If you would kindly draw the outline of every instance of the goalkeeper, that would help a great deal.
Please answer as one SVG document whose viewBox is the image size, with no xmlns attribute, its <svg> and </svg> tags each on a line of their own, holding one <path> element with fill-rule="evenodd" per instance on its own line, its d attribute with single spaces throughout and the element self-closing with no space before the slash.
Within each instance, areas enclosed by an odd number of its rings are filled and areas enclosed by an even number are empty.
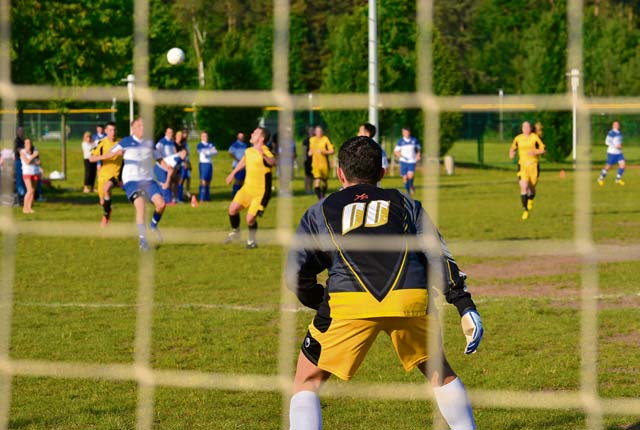
<svg viewBox="0 0 640 430">
<path fill-rule="evenodd" d="M 446 300 L 457 307 L 467 337 L 466 354 L 476 352 L 483 334 L 482 322 L 465 284 L 465 274 L 459 270 L 444 241 L 419 202 L 415 201 L 395 190 L 377 188 L 376 184 L 383 176 L 380 146 L 365 136 L 349 139 L 339 150 L 337 175 L 344 189 L 331 195 L 308 210 L 301 220 L 295 237 L 307 243 L 289 253 L 286 273 L 288 285 L 304 305 L 317 311 L 304 339 L 299 356 L 290 407 L 291 429 L 321 429 L 322 421 L 318 391 L 331 374 L 347 381 L 353 377 L 380 331 L 389 335 L 399 358 L 406 372 L 417 367 L 431 382 L 440 411 L 453 430 L 468 430 L 476 428 L 469 400 L 465 388 L 446 360 L 440 340 L 437 349 L 442 366 L 439 370 L 428 366 L 428 332 L 436 331 L 439 340 L 440 330 L 432 305 L 427 313 L 431 285 L 441 286 Z M 345 241 L 351 238 L 366 239 L 372 243 L 395 244 L 396 250 L 349 250 Z M 436 239 L 441 252 L 411 249 L 410 240 L 421 239 Z M 326 270 L 329 275 L 326 287 L 317 283 L 317 275 Z"/>
</svg>

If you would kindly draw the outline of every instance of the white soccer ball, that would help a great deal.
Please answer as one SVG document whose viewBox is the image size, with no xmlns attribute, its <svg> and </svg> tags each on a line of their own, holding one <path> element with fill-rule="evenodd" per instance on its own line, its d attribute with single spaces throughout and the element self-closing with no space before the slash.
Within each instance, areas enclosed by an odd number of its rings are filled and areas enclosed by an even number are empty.
<svg viewBox="0 0 640 430">
<path fill-rule="evenodd" d="M 175 47 L 170 49 L 167 53 L 167 61 L 172 65 L 176 65 L 182 63 L 185 59 L 185 54 L 183 50 L 177 47 Z"/>
</svg>

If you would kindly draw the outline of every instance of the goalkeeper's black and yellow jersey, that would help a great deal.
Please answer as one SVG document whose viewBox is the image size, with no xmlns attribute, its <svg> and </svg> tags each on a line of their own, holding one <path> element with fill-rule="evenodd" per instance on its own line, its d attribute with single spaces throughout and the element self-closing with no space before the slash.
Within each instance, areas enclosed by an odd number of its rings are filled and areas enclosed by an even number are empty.
<svg viewBox="0 0 640 430">
<path fill-rule="evenodd" d="M 303 304 L 328 317 L 339 319 L 352 319 L 403 316 L 420 316 L 426 314 L 428 299 L 428 284 L 442 284 L 446 300 L 456 306 L 460 314 L 475 306 L 466 288 L 464 273 L 460 272 L 444 241 L 419 202 L 410 199 L 396 190 L 384 189 L 360 183 L 335 193 L 309 209 L 302 218 L 295 235 L 305 246 L 292 249 L 287 261 L 287 282 Z M 424 250 L 416 250 L 415 239 L 432 232 L 440 241 L 441 253 L 433 255 Z M 371 241 L 371 250 L 365 250 L 353 242 L 350 250 L 347 242 L 352 238 L 365 238 Z M 328 277 L 326 287 L 317 283 L 317 275 L 328 269 Z M 428 282 L 430 272 L 444 275 L 444 282 Z M 388 250 L 375 250 L 384 244 Z"/>
</svg>

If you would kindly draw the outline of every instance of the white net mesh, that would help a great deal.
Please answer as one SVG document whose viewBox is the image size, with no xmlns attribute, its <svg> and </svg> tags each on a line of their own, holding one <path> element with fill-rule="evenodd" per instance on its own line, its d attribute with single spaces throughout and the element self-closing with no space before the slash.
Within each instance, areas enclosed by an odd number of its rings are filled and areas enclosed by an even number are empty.
<svg viewBox="0 0 640 430">
<path fill-rule="evenodd" d="M 134 361 L 130 364 L 107 364 L 11 359 L 10 349 L 17 238 L 23 234 L 69 237 L 96 236 L 95 225 L 87 223 L 53 222 L 22 222 L 14 218 L 9 207 L 0 208 L 0 230 L 2 237 L 0 292 L 0 430 L 8 428 L 13 378 L 17 376 L 37 376 L 137 382 L 138 386 L 136 429 L 144 430 L 153 428 L 155 388 L 160 386 L 245 391 L 283 392 L 282 428 L 288 428 L 288 398 L 299 337 L 294 314 L 295 299 L 282 283 L 277 376 L 154 369 L 151 364 L 152 319 L 154 302 L 154 253 L 141 253 L 139 259 Z M 551 250 L 557 255 L 578 255 L 581 260 L 581 294 L 580 389 L 575 391 L 533 392 L 472 389 L 469 394 L 475 407 L 517 409 L 577 410 L 586 413 L 588 430 L 603 429 L 603 414 L 637 414 L 640 409 L 640 400 L 629 398 L 602 398 L 598 393 L 597 350 L 598 318 L 597 311 L 598 283 L 598 261 L 616 253 L 640 254 L 640 245 L 610 247 L 593 243 L 592 232 L 589 114 L 596 111 L 640 113 L 640 98 L 587 98 L 578 92 L 578 144 L 575 180 L 575 236 L 567 241 L 459 242 L 454 245 L 458 254 L 479 256 L 524 255 L 546 254 Z M 308 108 L 308 96 L 288 93 L 288 58 L 289 0 L 274 0 L 274 28 L 273 89 L 269 91 L 235 91 L 155 90 L 149 88 L 148 33 L 149 3 L 144 0 L 135 0 L 135 25 L 134 70 L 136 81 L 135 97 L 146 123 L 153 124 L 154 106 L 166 104 L 235 107 L 279 106 L 279 136 L 290 137 L 294 110 Z M 420 108 L 425 114 L 425 158 L 432 160 L 438 157 L 438 116 L 441 112 L 507 111 L 572 110 L 572 94 L 507 96 L 500 101 L 497 96 L 436 96 L 432 90 L 431 56 L 432 1 L 420 0 L 418 6 L 419 43 L 418 88 L 416 93 L 378 95 L 383 108 Z M 69 99 L 92 102 L 128 98 L 124 87 L 66 87 L 13 85 L 10 76 L 10 0 L 0 0 L 0 95 L 3 111 L 14 111 L 18 100 L 48 100 Z M 432 398 L 423 385 L 391 383 L 327 384 L 322 396 L 352 396 L 364 398 L 409 400 Z M 568 0 L 568 68 L 582 68 L 582 24 L 583 4 L 582 0 Z M 277 204 L 277 230 L 261 232 L 269 240 L 286 248 L 292 245 L 292 203 L 290 198 L 279 198 Z M 316 94 L 313 101 L 325 109 L 367 109 L 368 97 L 364 94 Z M 439 188 L 439 168 L 426 168 L 424 177 L 425 195 L 423 200 L 436 224 L 438 220 Z M 167 229 L 166 243 L 220 243 L 225 233 L 215 231 L 205 236 L 187 229 Z M 293 174 L 286 162 L 280 176 L 280 189 L 288 189 Z M 130 229 L 115 225 L 104 237 L 129 237 Z M 6 143 L 14 134 L 14 125 L 4 120 L 1 139 Z M 369 249 L 385 245 L 353 242 L 349 246 Z M 7 180 L 2 180 L 3 194 L 13 193 Z"/>
</svg>

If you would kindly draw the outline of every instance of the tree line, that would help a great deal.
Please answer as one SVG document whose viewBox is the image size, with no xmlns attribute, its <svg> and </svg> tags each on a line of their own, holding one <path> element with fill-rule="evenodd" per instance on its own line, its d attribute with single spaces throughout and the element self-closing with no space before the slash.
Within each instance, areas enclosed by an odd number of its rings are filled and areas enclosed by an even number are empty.
<svg viewBox="0 0 640 430">
<path fill-rule="evenodd" d="M 547 94 L 567 91 L 567 3 L 559 0 L 460 0 L 434 2 L 433 56 L 433 88 L 438 95 L 477 94 L 497 94 L 499 87 L 507 94 Z M 271 89 L 272 73 L 273 3 L 268 0 L 150 0 L 149 39 L 150 84 L 159 89 Z M 11 66 L 13 82 L 23 84 L 88 85 L 122 85 L 120 80 L 133 71 L 133 1 L 127 0 L 18 0 L 11 2 Z M 292 0 L 290 19 L 290 90 L 294 93 L 341 92 L 367 92 L 367 2 L 363 0 Z M 640 68 L 640 0 L 585 0 L 583 89 L 588 96 L 623 96 L 640 94 L 637 72 Z M 416 2 L 401 0 L 378 0 L 380 91 L 403 92 L 416 90 Z M 198 111 L 199 126 L 210 130 L 222 146 L 232 141 L 236 130 L 253 126 L 263 111 L 253 108 L 238 109 L 204 108 Z M 540 112 L 531 116 L 545 124 L 545 138 L 551 159 L 562 159 L 570 152 L 570 118 L 568 113 Z M 319 117 L 337 141 L 349 136 L 367 116 L 365 111 L 326 111 Z M 382 135 L 398 135 L 400 126 L 408 123 L 418 132 L 424 125 L 420 110 L 382 110 L 380 120 Z M 457 113 L 440 114 L 441 153 L 445 153 L 460 135 L 464 115 Z M 158 124 L 177 124 L 183 119 L 182 106 L 158 106 L 156 113 Z M 170 67 L 165 58 L 168 48 L 179 46 L 188 54 L 185 64 Z M 300 113 L 297 123 L 304 129 L 306 114 Z M 477 133 L 482 133 L 486 120 L 479 121 Z M 75 101 L 61 101 L 67 107 L 77 107 Z"/>
</svg>

